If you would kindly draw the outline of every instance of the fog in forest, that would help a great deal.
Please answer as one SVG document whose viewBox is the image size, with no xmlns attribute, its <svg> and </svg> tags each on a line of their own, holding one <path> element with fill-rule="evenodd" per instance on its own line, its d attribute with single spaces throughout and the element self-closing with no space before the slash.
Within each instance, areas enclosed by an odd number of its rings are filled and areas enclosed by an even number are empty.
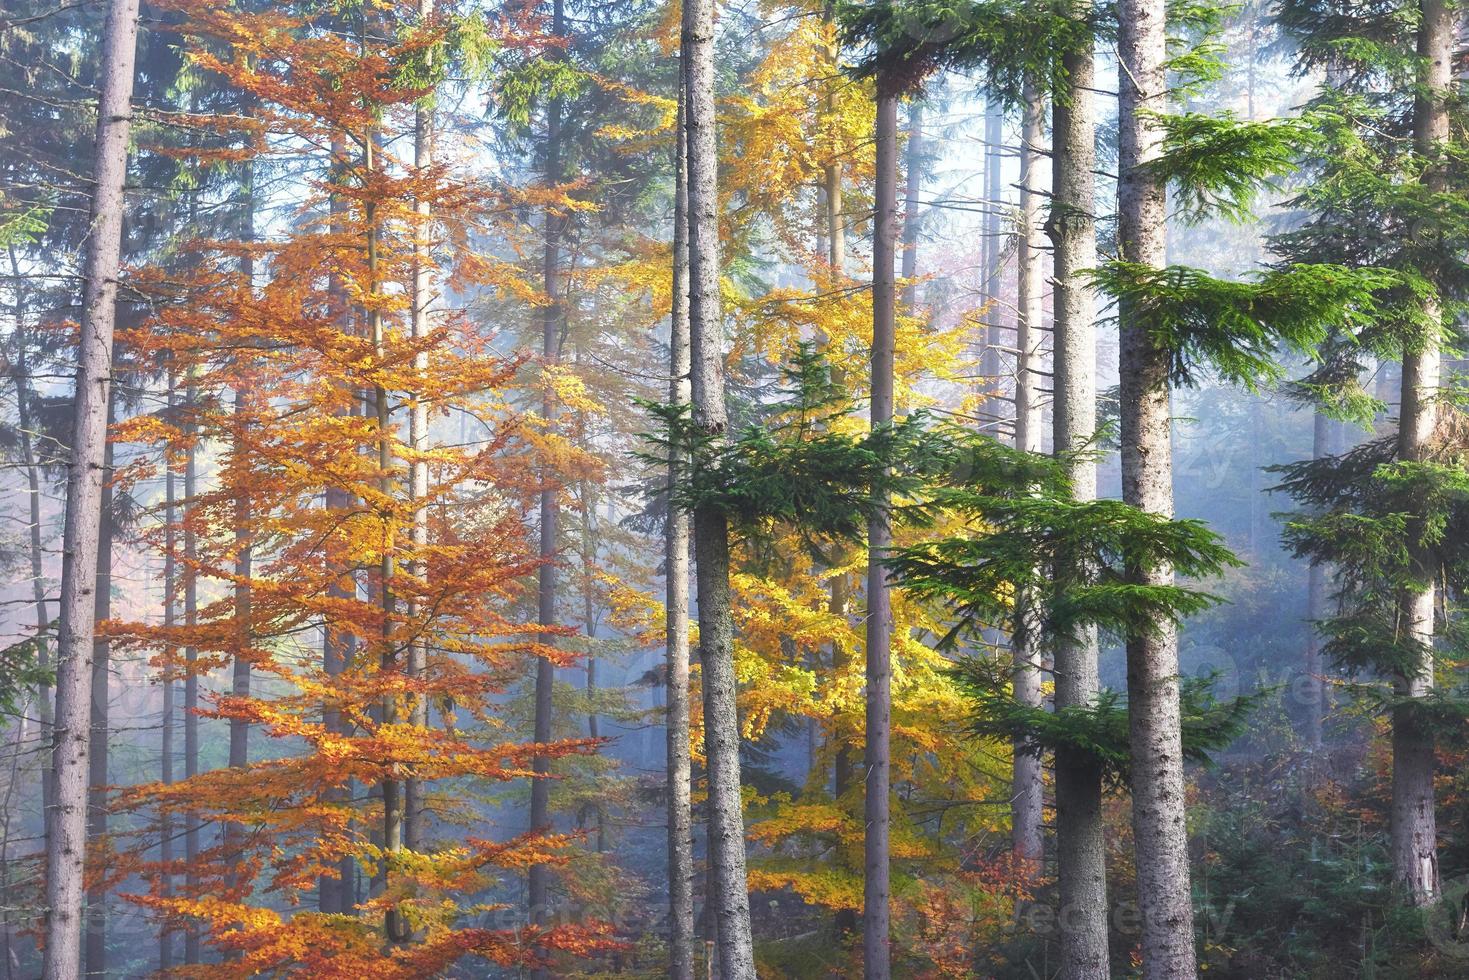
<svg viewBox="0 0 1469 980">
<path fill-rule="evenodd" d="M 0 980 L 155 977 L 530 978 L 1469 978 L 1466 679 L 1460 597 L 1469 581 L 1469 437 L 1460 360 L 1469 284 L 1469 124 L 1462 93 L 1469 21 L 1450 3 L 838 0 L 833 2 L 348 0 L 5 0 L 0 38 Z"/>
</svg>

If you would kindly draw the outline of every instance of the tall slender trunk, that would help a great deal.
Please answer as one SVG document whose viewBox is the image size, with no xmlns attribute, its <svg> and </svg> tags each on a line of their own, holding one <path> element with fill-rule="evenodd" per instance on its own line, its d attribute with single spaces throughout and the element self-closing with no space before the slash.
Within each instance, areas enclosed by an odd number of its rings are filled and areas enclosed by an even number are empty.
<svg viewBox="0 0 1469 980">
<path fill-rule="evenodd" d="M 1003 113 L 998 103 L 990 103 L 986 111 L 984 136 L 985 154 L 985 198 L 982 225 L 982 255 L 983 297 L 985 305 L 983 344 L 980 373 L 988 391 L 981 414 L 998 439 L 1001 435 L 1006 414 L 1001 386 L 1003 338 L 1001 334 L 999 309 L 1003 258 L 1000 214 L 1003 193 L 1002 168 Z"/>
<path fill-rule="evenodd" d="M 665 590 L 668 873 L 670 909 L 669 980 L 694 980 L 693 842 L 692 837 L 689 680 L 689 515 L 670 501 L 665 532 Z M 675 172 L 669 402 L 673 406 L 687 406 L 690 399 L 690 352 L 687 154 L 684 121 L 684 69 L 687 56 L 680 52 Z M 676 443 L 669 447 L 668 482 L 670 497 L 680 484 L 688 460 Z"/>
<path fill-rule="evenodd" d="M 355 877 L 356 861 L 349 857 L 339 859 L 335 873 L 329 872 L 320 877 L 318 892 L 318 909 L 324 913 L 347 914 L 355 902 L 352 887 Z M 322 650 L 323 670 L 329 679 L 339 678 L 356 654 L 356 636 L 348 630 L 338 628 L 329 617 L 324 625 Z M 349 562 L 339 554 L 328 552 L 327 558 L 335 575 L 327 590 L 332 599 L 356 600 L 356 581 Z M 339 267 L 334 266 L 328 284 L 332 314 L 340 319 L 343 333 L 351 333 L 350 310 L 344 278 Z M 324 508 L 331 513 L 345 514 L 352 505 L 352 496 L 339 487 L 328 487 L 324 494 Z M 323 707 L 323 724 L 328 732 L 341 736 L 350 733 L 339 708 L 331 703 Z M 345 226 L 346 206 L 340 193 L 332 193 L 330 202 L 332 232 L 340 234 Z M 338 181 L 348 155 L 345 140 L 339 136 L 331 142 L 333 181 Z M 331 791 L 328 796 L 333 802 L 344 805 L 353 797 L 351 783 Z M 352 405 L 335 410 L 340 415 L 353 415 L 357 398 L 351 397 Z"/>
<path fill-rule="evenodd" d="M 1185 778 L 1182 753 L 1176 630 L 1160 623 L 1155 631 L 1128 637 L 1126 645 L 1134 829 L 1144 978 L 1150 980 L 1193 976 L 1196 971 L 1185 816 Z M 1156 268 L 1166 261 L 1166 189 L 1164 179 L 1149 165 L 1161 155 L 1162 128 L 1158 117 L 1166 108 L 1166 4 L 1161 0 L 1122 0 L 1119 6 L 1119 241 L 1123 260 Z M 1119 307 L 1119 357 L 1123 499 L 1150 514 L 1173 515 L 1170 400 L 1167 351 L 1137 320 L 1129 303 Z M 1170 566 L 1128 568 L 1130 581 L 1144 587 L 1167 586 L 1174 581 Z"/>
<path fill-rule="evenodd" d="M 175 553 L 177 545 L 177 482 L 174 464 L 168 462 L 165 471 L 164 548 L 164 588 L 163 615 L 165 634 L 171 633 L 177 623 L 177 562 Z M 174 782 L 174 732 L 176 709 L 175 660 L 178 648 L 170 645 L 163 650 L 161 670 L 162 696 L 160 782 L 167 787 Z M 174 877 L 169 869 L 174 858 L 173 825 L 171 815 L 166 811 L 160 816 L 160 862 L 164 868 L 160 890 L 165 898 L 174 894 Z M 159 972 L 164 973 L 172 968 L 174 959 L 174 933 L 166 922 L 159 929 Z M 175 371 L 170 365 L 167 375 L 166 405 L 171 422 L 177 407 Z"/>
<path fill-rule="evenodd" d="M 426 583 L 427 572 L 426 553 L 428 545 L 428 464 L 422 456 L 428 445 L 428 407 L 423 398 L 411 393 L 409 400 L 409 445 L 412 457 L 409 469 L 409 491 L 413 506 L 411 539 L 414 553 L 408 571 L 416 583 Z M 414 204 L 416 218 L 410 335 L 416 341 L 427 337 L 430 327 L 433 261 L 430 251 L 432 202 L 422 196 Z M 414 167 L 422 177 L 432 167 L 435 132 L 434 95 L 429 93 L 415 108 Z M 405 788 L 405 846 L 412 851 L 423 849 L 425 817 L 420 780 L 410 775 Z M 408 603 L 408 616 L 415 635 L 408 648 L 407 676 L 420 679 L 427 669 L 427 649 L 418 620 L 421 614 L 420 603 L 415 598 Z M 426 700 L 416 693 L 409 696 L 409 722 L 420 730 L 427 726 Z M 434 0 L 418 0 L 419 25 L 427 25 L 435 19 Z M 414 356 L 413 371 L 421 377 L 428 371 L 428 350 L 419 350 Z"/>
<path fill-rule="evenodd" d="M 231 697 L 248 699 L 251 691 L 251 651 L 253 643 L 252 611 L 253 601 L 251 578 L 253 574 L 252 511 L 246 478 L 250 468 L 249 451 L 245 443 L 245 434 L 254 424 L 251 417 L 255 401 L 252 389 L 248 346 L 235 365 L 238 373 L 234 395 L 230 465 L 236 492 L 233 504 L 233 543 L 235 551 L 233 593 L 234 634 L 231 655 Z M 242 241 L 246 248 L 241 257 L 240 274 L 245 296 L 253 294 L 254 258 L 247 248 L 254 243 L 255 173 L 254 161 L 247 161 L 243 169 L 241 184 L 242 212 Z M 243 717 L 230 717 L 228 724 L 229 741 L 227 763 L 230 769 L 244 769 L 248 765 L 250 725 Z M 237 868 L 243 869 L 244 826 L 232 820 L 223 830 L 226 849 Z"/>
<path fill-rule="evenodd" d="M 1096 431 L 1096 297 L 1082 271 L 1096 267 L 1094 51 L 1090 37 L 1082 44 L 1063 51 L 1052 103 L 1053 204 L 1047 227 L 1054 249 L 1053 446 L 1059 456 L 1088 446 Z M 1087 754 L 1064 748 L 1056 750 L 1054 765 L 1058 889 L 1061 913 L 1059 974 L 1062 980 L 1106 980 L 1110 976 L 1105 848 L 1101 810 L 1102 785 L 1097 765 Z M 1055 704 L 1058 709 L 1089 706 L 1100 689 L 1097 632 L 1086 627 L 1058 643 L 1055 652 Z M 1075 498 L 1084 501 L 1096 498 L 1096 465 L 1090 454 L 1063 455 Z M 1088 13 L 1074 4 L 1067 15 L 1084 21 Z"/>
<path fill-rule="evenodd" d="M 108 832 L 109 738 L 111 648 L 109 640 L 99 635 L 94 639 L 91 678 L 91 748 L 88 770 L 87 837 L 94 842 L 102 840 Z M 103 623 L 111 617 L 112 570 L 116 529 L 114 521 L 114 492 L 109 482 L 104 483 L 100 517 L 94 617 L 96 623 Z M 107 889 L 99 882 L 88 889 L 85 937 L 84 964 L 89 977 L 105 978 L 107 974 Z M 110 439 L 104 451 L 104 480 L 111 481 L 114 449 Z M 115 388 L 110 393 L 108 426 L 114 421 L 115 393 Z"/>
<path fill-rule="evenodd" d="M 561 300 L 560 244 L 565 220 L 550 207 L 544 214 L 543 286 L 548 300 L 543 316 L 542 357 L 548 368 L 558 361 L 564 316 Z M 543 626 L 554 626 L 557 619 L 556 599 L 559 522 L 559 488 L 551 486 L 552 473 L 542 474 L 547 484 L 540 494 L 540 566 L 538 576 L 538 623 Z M 555 667 L 548 658 L 537 660 L 534 693 L 534 740 L 540 746 L 551 742 Z M 550 830 L 548 758 L 539 752 L 533 758 L 533 771 L 538 775 L 531 782 L 530 823 L 532 830 Z M 545 181 L 549 188 L 561 183 L 561 98 L 552 98 L 547 110 Z M 549 867 L 543 863 L 530 866 L 528 877 L 528 899 L 531 922 L 541 925 L 549 920 Z M 542 414 L 547 426 L 553 423 L 559 410 L 549 384 L 543 396 Z M 552 34 L 558 37 L 566 30 L 562 0 L 552 0 Z M 544 971 L 537 971 L 536 977 L 545 976 Z"/>
<path fill-rule="evenodd" d="M 196 389 L 191 375 L 186 383 L 185 405 L 186 425 L 189 438 L 186 454 L 184 481 L 184 516 L 183 545 L 184 622 L 191 635 L 197 624 L 197 539 L 192 516 L 197 489 L 197 426 L 193 418 L 196 405 Z M 199 774 L 199 694 L 197 646 L 190 642 L 184 650 L 184 751 L 185 779 L 191 779 Z M 191 897 L 197 896 L 199 887 L 198 864 L 200 820 L 198 814 L 191 810 L 185 815 L 185 891 Z M 184 963 L 191 965 L 200 963 L 200 929 L 198 923 L 191 920 L 185 930 Z"/>
<path fill-rule="evenodd" d="M 864 909 L 864 976 L 870 980 L 884 980 L 891 975 L 889 926 L 890 912 L 889 824 L 892 607 L 883 558 L 892 538 L 885 497 L 878 497 L 878 509 L 868 523 L 868 565 L 866 595 L 866 621 Z M 886 78 L 879 78 L 876 106 L 875 139 L 876 162 L 872 293 L 873 311 L 870 423 L 874 431 L 891 424 L 894 410 L 895 276 L 894 264 L 897 235 L 897 95 Z"/>
<path fill-rule="evenodd" d="M 922 191 L 924 142 L 923 137 L 924 112 L 922 102 L 915 96 L 908 105 L 908 125 L 905 152 L 905 184 L 902 229 L 901 275 L 905 282 L 902 292 L 901 305 L 905 315 L 915 315 L 918 303 L 918 284 L 916 280 L 918 265 L 918 247 L 921 224 L 920 197 Z"/>
<path fill-rule="evenodd" d="M 72 980 L 80 974 L 83 876 L 90 745 L 91 684 L 96 582 L 114 327 L 138 21 L 138 0 L 111 0 L 104 29 L 92 196 L 75 392 L 75 412 L 67 488 L 57 660 L 56 731 L 54 757 L 56 794 L 47 840 L 45 940 L 42 969 L 44 980 Z"/>
<path fill-rule="evenodd" d="M 1322 645 L 1320 635 L 1313 624 L 1326 616 L 1328 596 L 1327 592 L 1326 569 L 1321 563 L 1313 563 L 1308 570 L 1307 614 L 1308 625 L 1307 642 L 1299 690 L 1304 710 L 1303 726 L 1306 745 L 1313 750 L 1319 750 L 1323 745 L 1324 697 Z M 1330 456 L 1331 420 L 1319 410 L 1314 413 L 1312 459 L 1320 460 Z"/>
<path fill-rule="evenodd" d="M 1045 110 L 1039 86 L 1029 77 L 1025 80 L 1020 157 L 1020 211 L 1017 237 L 1018 307 L 1016 342 L 1015 405 L 1015 447 L 1029 453 L 1042 451 L 1040 407 L 1035 372 L 1042 329 L 1043 279 L 1041 264 L 1043 251 L 1038 240 L 1041 195 L 1038 188 Z M 1011 796 L 1012 852 L 1031 874 L 1038 872 L 1043 856 L 1043 787 L 1041 757 L 1024 739 L 1014 743 Z M 1016 601 L 1020 612 L 1012 642 L 1013 664 L 1012 682 L 1014 697 L 1021 702 L 1038 708 L 1042 704 L 1041 675 L 1042 651 L 1022 594 Z"/>
<path fill-rule="evenodd" d="M 36 664 L 43 669 L 50 666 L 50 619 L 47 615 L 41 505 L 41 474 L 35 448 L 34 420 L 31 415 L 31 394 L 28 358 L 29 337 L 26 328 L 27 311 L 20 268 L 13 244 L 8 250 L 15 292 L 14 309 L 17 354 L 14 375 L 21 460 L 25 472 L 28 513 L 29 566 L 35 622 Z M 54 800 L 54 783 L 51 756 L 53 725 L 52 685 L 43 683 L 36 688 L 39 724 L 41 812 L 43 828 L 47 825 Z"/>
<path fill-rule="evenodd" d="M 600 739 L 600 721 L 597 709 L 598 687 L 598 660 L 595 651 L 597 637 L 594 571 L 597 549 L 595 540 L 594 509 L 590 502 L 591 485 L 590 481 L 582 481 L 579 490 L 579 511 L 581 546 L 583 622 L 587 646 L 585 670 L 585 691 L 587 707 L 587 730 L 589 738 Z M 591 814 L 596 827 L 595 848 L 597 854 L 607 853 L 609 845 L 605 810 L 598 798 L 591 803 Z M 588 447 L 583 443 L 582 450 L 587 451 Z"/>
<path fill-rule="evenodd" d="M 693 515 L 710 821 L 709 825 L 720 970 L 723 980 L 755 980 L 741 797 L 740 750 L 730 585 L 729 529 L 725 514 L 707 505 L 696 508 Z M 727 428 L 724 370 L 724 332 L 720 299 L 719 214 L 718 210 L 713 0 L 685 0 L 681 41 L 687 54 L 685 116 L 688 179 L 691 388 L 694 422 L 705 432 L 720 438 Z"/>
<path fill-rule="evenodd" d="M 396 530 L 391 512 L 381 514 L 382 532 L 378 578 L 381 624 L 379 667 L 384 676 L 399 672 L 402 666 L 397 655 L 394 623 L 397 617 L 396 598 Z M 371 344 L 378 359 L 387 357 L 387 339 L 378 297 L 380 290 L 380 233 L 377 203 L 369 197 L 364 204 L 367 288 L 367 319 Z M 403 851 L 403 799 L 401 766 L 396 762 L 380 781 L 382 801 L 382 847 L 387 857 L 379 869 L 379 887 L 385 887 L 396 856 Z M 379 487 L 384 499 L 393 499 L 396 492 L 392 475 L 394 460 L 390 394 L 380 382 L 371 393 L 376 415 Z M 384 913 L 384 931 L 390 943 L 403 944 L 410 938 L 411 929 L 396 905 Z M 389 727 L 399 723 L 398 697 L 388 692 L 380 704 L 381 724 Z M 364 171 L 369 175 L 375 170 L 378 133 L 374 128 L 364 135 Z M 364 19 L 363 36 L 365 49 L 367 32 Z"/>
<path fill-rule="evenodd" d="M 844 289 L 846 281 L 846 227 L 844 211 L 843 163 L 837 156 L 837 146 L 831 146 L 831 156 L 824 170 L 824 184 L 826 212 L 826 242 L 833 288 Z M 844 799 L 853 787 L 853 754 L 848 735 L 835 718 L 830 736 L 836 744 L 833 760 L 833 794 L 838 801 Z M 830 578 L 828 610 L 833 616 L 847 619 L 852 590 L 852 576 L 846 572 Z M 824 111 L 829 119 L 836 114 L 836 87 L 840 79 L 840 49 L 834 29 L 826 54 L 830 78 L 824 100 Z M 832 674 L 839 679 L 851 666 L 851 652 L 840 639 L 833 639 L 831 646 Z M 855 930 L 858 918 L 854 909 L 838 909 L 833 920 L 837 936 L 846 936 Z M 832 371 L 833 382 L 845 385 L 847 372 L 837 364 Z M 844 548 L 835 559 L 840 564 L 846 564 L 850 554 Z M 830 24 L 831 9 L 829 4 L 823 8 L 823 15 Z"/>
<path fill-rule="evenodd" d="M 840 288 L 846 277 L 846 233 L 844 213 L 843 166 L 834 156 L 825 169 L 825 190 L 828 257 L 834 287 Z M 851 751 L 845 738 L 836 733 L 838 744 L 834 759 L 834 793 L 840 798 L 850 789 L 852 780 Z M 834 616 L 846 617 L 851 593 L 851 581 L 847 573 L 831 577 L 829 610 Z M 832 662 L 834 673 L 843 673 L 850 660 L 850 651 L 837 639 L 832 646 Z M 839 932 L 846 932 L 855 926 L 855 918 L 848 913 L 838 913 Z M 838 366 L 833 369 L 833 380 L 839 384 L 846 383 L 845 370 Z M 829 53 L 832 72 L 836 72 L 840 54 L 834 45 Z M 828 95 L 828 104 L 833 105 L 834 96 Z"/>
<path fill-rule="evenodd" d="M 1392 752 L 1391 845 L 1395 886 L 1403 902 L 1417 907 L 1437 901 L 1440 892 L 1434 792 L 1435 746 L 1432 730 L 1414 704 L 1400 703 L 1393 709 Z M 1441 192 L 1447 186 L 1442 147 L 1449 137 L 1447 102 L 1453 87 L 1452 54 L 1455 32 L 1453 6 L 1444 0 L 1422 0 L 1418 39 L 1419 87 L 1414 109 L 1414 148 L 1420 159 L 1432 164 L 1424 178 L 1430 190 Z M 1441 353 L 1437 336 L 1430 336 L 1424 344 L 1404 346 L 1398 452 L 1404 461 L 1423 461 L 1437 427 Z M 1398 698 L 1418 699 L 1432 691 L 1436 567 L 1430 547 L 1416 542 L 1411 547 L 1418 584 L 1405 590 L 1401 615 L 1405 631 L 1422 647 L 1422 658 L 1417 667 L 1392 678 Z M 1444 318 L 1443 304 L 1436 294 L 1424 302 L 1424 321 L 1436 325 Z"/>
</svg>

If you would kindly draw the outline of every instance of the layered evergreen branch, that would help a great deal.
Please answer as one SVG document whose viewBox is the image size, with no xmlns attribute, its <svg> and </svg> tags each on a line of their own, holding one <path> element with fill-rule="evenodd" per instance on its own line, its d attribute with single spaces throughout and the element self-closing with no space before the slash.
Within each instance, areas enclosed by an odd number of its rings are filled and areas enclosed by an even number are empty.
<svg viewBox="0 0 1469 980">
<path fill-rule="evenodd" d="M 1027 626 L 1051 642 L 1076 636 L 1081 627 L 1094 626 L 1118 638 L 1153 632 L 1206 609 L 1218 601 L 1213 595 L 1188 585 L 1144 586 L 1128 581 L 1128 569 L 1170 564 L 1185 577 L 1211 576 L 1241 563 L 1200 520 L 1170 520 L 1113 500 L 1076 501 L 1064 496 L 1034 495 L 1009 498 L 956 490 L 935 495 L 941 506 L 958 510 L 976 530 L 972 536 L 952 537 L 896 549 L 887 562 L 897 582 L 913 596 L 945 606 L 956 625 L 944 642 L 950 646 L 959 636 L 993 626 L 1014 630 L 1019 624 L 1013 596 L 1025 594 Z"/>
<path fill-rule="evenodd" d="M 1149 167 L 1176 188 L 1175 202 L 1182 217 L 1195 222 L 1216 215 L 1241 223 L 1252 219 L 1260 193 L 1276 187 L 1278 179 L 1296 171 L 1301 154 L 1318 143 L 1317 121 L 1310 116 L 1259 121 L 1241 120 L 1231 113 L 1211 114 L 1187 112 L 1159 116 L 1164 129 L 1163 155 Z"/>
<path fill-rule="evenodd" d="M 858 78 L 882 78 L 901 92 L 911 91 L 938 70 L 981 67 L 986 75 L 985 88 L 990 97 L 1006 105 L 1020 105 L 1025 78 L 1054 78 L 1059 70 L 1060 53 L 1075 48 L 1106 28 L 1104 24 L 1064 16 L 1052 5 L 1003 0 L 905 0 L 889 4 L 845 1 L 835 7 L 844 43 L 854 54 L 850 71 Z"/>
<path fill-rule="evenodd" d="M 1021 751 L 1042 752 L 1068 749 L 1093 759 L 1105 781 L 1124 788 L 1130 781 L 1129 722 L 1127 704 L 1118 691 L 1102 691 L 1091 705 L 1062 707 L 1051 710 L 1018 702 L 1008 693 L 1009 666 L 997 660 L 969 657 L 958 662 L 950 673 L 976 704 L 970 730 L 976 735 L 1022 746 Z M 1270 692 L 1260 691 L 1221 702 L 1212 695 L 1214 676 L 1180 679 L 1181 732 L 1185 759 L 1198 764 L 1210 764 L 1212 754 L 1224 748 L 1242 733 L 1251 711 Z"/>
<path fill-rule="evenodd" d="M 1097 286 L 1129 309 L 1168 353 L 1170 380 L 1175 385 L 1195 385 L 1204 370 L 1212 370 L 1227 382 L 1255 390 L 1283 374 L 1275 356 L 1282 345 L 1305 354 L 1324 341 L 1334 327 L 1368 323 L 1379 308 L 1380 293 L 1399 286 L 1401 277 L 1380 269 L 1352 269 L 1338 265 L 1297 264 L 1263 272 L 1245 281 L 1222 280 L 1185 265 L 1157 268 L 1122 262 L 1109 262 L 1091 274 Z"/>
</svg>

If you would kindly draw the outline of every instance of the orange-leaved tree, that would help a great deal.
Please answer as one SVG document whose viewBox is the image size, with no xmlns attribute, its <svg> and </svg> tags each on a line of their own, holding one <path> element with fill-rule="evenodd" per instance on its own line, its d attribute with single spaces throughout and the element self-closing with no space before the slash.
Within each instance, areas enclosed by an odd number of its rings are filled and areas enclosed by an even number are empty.
<svg viewBox="0 0 1469 980">
<path fill-rule="evenodd" d="M 144 649 L 196 648 L 192 670 L 204 674 L 228 659 L 257 682 L 214 695 L 201 713 L 255 733 L 256 758 L 174 783 L 136 787 L 114 802 L 134 815 L 134 830 L 104 870 L 114 882 L 140 875 L 148 886 L 127 896 L 177 930 L 198 930 L 222 962 L 184 967 L 188 975 L 240 977 L 289 972 L 321 976 L 422 977 L 471 955 L 502 964 L 539 964 L 608 946 L 607 930 L 594 923 L 524 928 L 511 917 L 495 922 L 498 874 L 563 860 L 571 839 L 542 832 L 492 841 L 458 829 L 485 816 L 437 787 L 467 779 L 507 781 L 531 776 L 532 758 L 592 751 L 593 739 L 521 745 L 497 711 L 497 699 L 527 655 L 572 659 L 516 616 L 517 603 L 543 559 L 527 540 L 526 508 L 537 487 L 516 446 L 524 431 L 506 396 L 520 364 L 458 312 L 424 308 L 423 269 L 458 288 L 518 288 L 510 268 L 468 250 L 515 202 L 470 177 L 460 160 L 399 159 L 396 135 L 412 127 L 450 52 L 472 30 L 450 11 L 376 4 L 304 11 L 223 9 L 181 1 L 176 6 L 194 62 L 252 96 L 251 117 L 211 123 L 220 137 L 196 151 L 201 158 L 271 160 L 297 179 L 262 195 L 255 240 L 194 240 L 188 277 L 139 276 L 158 310 L 128 341 L 168 361 L 187 389 L 181 407 L 128 422 L 117 435 L 176 459 L 190 446 L 221 447 L 217 472 L 180 508 L 195 548 L 178 559 L 187 575 L 226 587 L 181 625 L 114 624 L 115 642 Z M 222 829 L 188 867 L 156 860 L 149 850 L 160 828 L 193 819 Z M 506 28 L 502 42 L 540 43 L 523 22 Z M 465 418 L 474 419 L 475 439 L 457 437 Z M 309 894 L 330 889 L 336 898 L 306 905 Z M 493 27 L 477 22 L 471 32 L 481 41 Z"/>
</svg>

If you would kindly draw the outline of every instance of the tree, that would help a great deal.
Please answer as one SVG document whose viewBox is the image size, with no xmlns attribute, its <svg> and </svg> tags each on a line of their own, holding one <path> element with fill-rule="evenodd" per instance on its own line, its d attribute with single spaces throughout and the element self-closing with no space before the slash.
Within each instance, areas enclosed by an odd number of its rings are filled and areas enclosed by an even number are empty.
<svg viewBox="0 0 1469 980">
<path fill-rule="evenodd" d="M 1186 833 L 1176 637 L 1169 625 L 1127 639 L 1128 698 L 1133 762 L 1133 819 L 1145 977 L 1188 977 L 1196 972 Z M 1125 0 L 1119 6 L 1119 128 L 1118 233 L 1120 257 L 1136 266 L 1158 268 L 1166 261 L 1166 181 L 1153 166 L 1162 153 L 1163 129 L 1159 118 L 1166 108 L 1166 5 L 1155 0 Z M 1119 303 L 1119 358 L 1123 500 L 1149 514 L 1172 515 L 1171 424 L 1167 349 L 1147 331 L 1126 300 Z M 1168 586 L 1174 578 L 1171 567 L 1156 565 L 1132 569 L 1138 587 Z"/>
<path fill-rule="evenodd" d="M 1408 906 L 1432 905 L 1440 895 L 1434 785 L 1435 745 L 1460 716 L 1453 694 L 1434 690 L 1440 666 L 1452 661 L 1441 639 L 1454 626 L 1447 606 L 1435 615 L 1437 583 L 1451 581 L 1455 549 L 1436 529 L 1453 504 L 1457 451 L 1445 432 L 1457 415 L 1442 385 L 1442 353 L 1452 308 L 1465 294 L 1462 196 L 1455 179 L 1456 134 L 1450 15 L 1436 3 L 1413 4 L 1387 12 L 1337 11 L 1329 39 L 1318 11 L 1287 3 L 1280 24 L 1298 45 L 1300 64 L 1324 70 L 1335 85 L 1318 96 L 1322 139 L 1309 158 L 1313 180 L 1294 201 L 1310 214 L 1302 228 L 1276 237 L 1271 246 L 1292 260 L 1339 261 L 1356 268 L 1391 270 L 1402 285 L 1343 331 L 1337 355 L 1306 379 L 1306 389 L 1328 415 L 1372 425 L 1383 412 L 1386 390 L 1370 397 L 1358 383 L 1357 368 L 1369 355 L 1379 362 L 1379 386 L 1391 383 L 1385 367 L 1394 357 L 1402 362 L 1397 429 L 1337 455 L 1284 468 L 1286 489 L 1313 511 L 1295 515 L 1285 534 L 1297 554 L 1311 558 L 1315 577 L 1326 564 L 1336 565 L 1336 615 L 1321 617 L 1322 655 L 1352 672 L 1375 675 L 1391 684 L 1392 694 L 1376 703 L 1391 718 L 1392 788 L 1389 818 L 1395 894 Z M 1327 529 L 1353 519 L 1372 529 L 1370 559 L 1349 543 L 1327 539 Z M 1358 49 L 1334 40 L 1337 36 L 1376 39 Z M 1393 112 L 1390 126 L 1377 117 Z"/>
<path fill-rule="evenodd" d="M 868 526 L 868 569 L 866 595 L 866 712 L 864 764 L 865 836 L 863 941 L 864 945 L 864 975 L 870 979 L 890 977 L 890 889 L 889 844 L 892 609 L 884 563 L 892 535 L 884 497 L 879 493 Z M 897 197 L 897 106 L 901 91 L 896 78 L 878 73 L 875 129 L 876 160 L 873 265 L 873 313 L 870 424 L 875 432 L 891 425 L 894 409 L 893 374 L 896 311 L 895 252 L 898 230 Z"/>
<path fill-rule="evenodd" d="M 1064 12 L 1077 36 L 1063 48 L 1054 70 L 1052 86 L 1052 205 L 1045 227 L 1054 247 L 1053 444 L 1056 455 L 1065 462 L 1073 499 L 1084 502 L 1096 496 L 1096 464 L 1090 448 L 1097 431 L 1095 294 L 1084 272 L 1096 266 L 1095 123 L 1093 94 L 1094 44 L 1084 8 L 1074 4 Z M 1066 980 L 1100 980 L 1109 976 L 1107 879 L 1102 811 L 1102 780 L 1088 755 L 1062 745 L 1055 756 L 1056 843 L 1059 902 L 1069 920 L 1060 937 L 1061 976 Z M 1101 688 L 1096 629 L 1083 625 L 1071 637 L 1062 637 L 1054 650 L 1056 710 L 1090 707 Z M 1062 560 L 1075 565 L 1081 555 L 1062 555 Z"/>
<path fill-rule="evenodd" d="M 710 849 L 721 975 L 726 980 L 754 980 L 755 972 L 746 875 L 739 758 L 740 730 L 737 717 L 729 579 L 729 531 L 724 514 L 706 505 L 693 510 L 692 523 L 695 556 L 710 822 Z M 697 428 L 717 439 L 726 428 L 723 327 L 720 303 L 720 256 L 714 76 L 714 21 L 712 0 L 694 0 L 683 5 L 684 120 L 687 155 L 691 403 Z"/>
<path fill-rule="evenodd" d="M 665 605 L 668 816 L 669 894 L 670 907 L 669 972 L 671 980 L 693 980 L 694 919 L 689 700 L 689 515 L 670 504 L 665 531 Z M 689 218 L 687 132 L 683 119 L 687 91 L 684 78 L 686 55 L 681 50 L 678 73 L 678 109 L 675 121 L 673 257 L 669 352 L 669 405 L 682 412 L 690 401 Z M 676 442 L 669 441 L 667 474 L 670 502 L 680 483 L 687 461 Z"/>
<path fill-rule="evenodd" d="M 75 399 L 77 404 L 72 439 L 63 548 L 69 560 L 63 566 L 57 656 L 57 698 L 55 743 L 56 801 L 49 819 L 46 948 L 42 971 L 46 980 L 65 980 L 80 974 L 81 906 L 90 732 L 93 605 L 101 514 L 115 310 L 120 255 L 138 11 L 136 0 L 115 0 L 109 7 L 104 39 L 102 86 L 99 97 L 90 240 L 87 256 Z"/>
</svg>

